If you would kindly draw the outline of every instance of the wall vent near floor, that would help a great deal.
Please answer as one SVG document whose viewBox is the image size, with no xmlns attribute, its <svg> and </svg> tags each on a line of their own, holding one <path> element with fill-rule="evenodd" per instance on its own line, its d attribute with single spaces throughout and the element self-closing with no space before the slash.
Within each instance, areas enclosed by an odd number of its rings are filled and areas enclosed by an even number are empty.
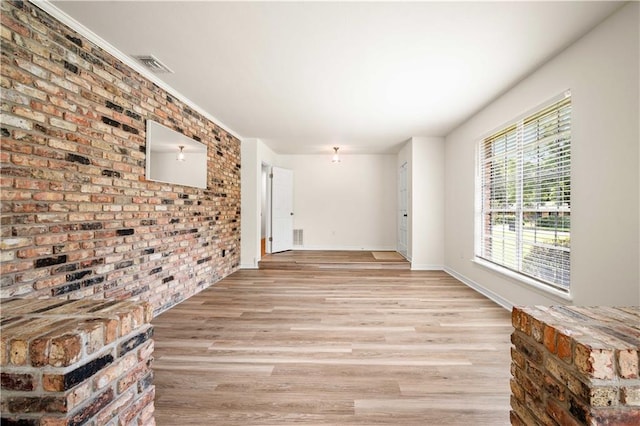
<svg viewBox="0 0 640 426">
<path fill-rule="evenodd" d="M 303 230 L 301 229 L 294 229 L 293 232 L 293 245 L 296 246 L 302 246 L 303 244 Z"/>
</svg>

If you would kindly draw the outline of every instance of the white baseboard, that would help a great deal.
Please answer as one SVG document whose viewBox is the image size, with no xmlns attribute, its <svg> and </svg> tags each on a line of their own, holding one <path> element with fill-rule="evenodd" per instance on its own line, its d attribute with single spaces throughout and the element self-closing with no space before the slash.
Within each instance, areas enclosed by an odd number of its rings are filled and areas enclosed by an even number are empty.
<svg viewBox="0 0 640 426">
<path fill-rule="evenodd" d="M 369 247 L 355 246 L 294 246 L 292 250 L 309 251 L 313 250 L 316 251 L 396 251 L 396 247 L 384 246 Z"/>
<path fill-rule="evenodd" d="M 413 264 L 412 262 L 411 266 L 411 270 L 418 271 L 440 271 L 444 270 L 444 266 L 442 265 L 419 264 Z"/>
<path fill-rule="evenodd" d="M 447 267 L 444 267 L 444 271 L 474 290 L 488 298 L 509 311 L 512 311 L 514 304 L 495 293 L 487 289 L 481 285 L 465 276 L 460 274 L 453 270 Z"/>
<path fill-rule="evenodd" d="M 256 264 L 242 264 L 242 262 L 239 266 L 239 269 L 258 269 L 258 265 Z"/>
</svg>

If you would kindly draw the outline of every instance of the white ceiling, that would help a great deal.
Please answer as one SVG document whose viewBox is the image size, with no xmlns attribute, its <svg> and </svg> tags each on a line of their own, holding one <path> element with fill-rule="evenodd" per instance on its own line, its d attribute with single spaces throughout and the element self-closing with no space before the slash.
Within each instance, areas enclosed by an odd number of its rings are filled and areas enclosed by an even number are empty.
<svg viewBox="0 0 640 426">
<path fill-rule="evenodd" d="M 410 136 L 444 136 L 478 110 L 611 14 L 622 3 L 612 2 L 226 2 L 196 1 L 53 1 L 54 5 L 127 55 L 153 54 L 176 73 L 157 76 L 240 137 L 258 137 L 279 153 L 328 153 L 332 146 L 341 146 L 341 154 L 394 152 Z"/>
</svg>

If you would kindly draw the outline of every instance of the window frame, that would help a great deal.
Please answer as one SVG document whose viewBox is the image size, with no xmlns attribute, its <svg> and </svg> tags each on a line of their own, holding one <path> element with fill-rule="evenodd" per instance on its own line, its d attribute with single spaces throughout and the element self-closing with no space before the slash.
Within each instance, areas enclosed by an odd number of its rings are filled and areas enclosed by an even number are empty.
<svg viewBox="0 0 640 426">
<path fill-rule="evenodd" d="M 516 217 L 516 231 L 518 235 L 515 239 L 513 252 L 517 260 L 517 267 L 513 268 L 506 264 L 503 257 L 503 263 L 493 260 L 483 253 L 483 239 L 486 231 L 485 222 L 488 214 L 492 213 L 491 208 L 483 208 L 482 203 L 486 201 L 483 175 L 487 173 L 491 174 L 492 170 L 485 167 L 486 159 L 486 144 L 491 140 L 496 141 L 500 136 L 505 137 L 510 132 L 515 132 L 515 137 L 517 141 L 517 156 L 521 159 L 525 150 L 528 146 L 523 145 L 524 130 L 528 123 L 532 122 L 534 117 L 539 117 L 545 111 L 568 99 L 569 105 L 573 108 L 570 89 L 554 97 L 511 120 L 479 138 L 476 144 L 476 157 L 475 202 L 474 262 L 508 277 L 553 294 L 567 300 L 571 300 L 570 259 L 571 255 L 570 244 L 571 227 L 569 222 L 567 234 L 569 243 L 566 249 L 568 266 L 566 270 L 569 275 L 566 285 L 559 282 L 553 282 L 525 273 L 522 266 L 524 257 L 523 250 L 526 240 L 522 237 L 522 233 L 525 228 L 525 222 L 522 218 L 525 212 L 532 212 L 531 208 L 525 206 L 523 196 L 524 167 L 522 163 L 518 164 L 516 174 L 516 191 L 517 205 L 513 211 L 521 215 L 520 220 Z M 571 216 L 570 202 L 571 182 L 571 165 L 570 167 L 572 138 L 571 134 L 573 117 L 569 115 L 569 144 L 567 149 L 569 161 L 568 165 L 569 187 L 568 207 L 553 211 Z M 548 212 L 550 210 L 539 208 L 533 213 Z M 508 178 L 501 183 L 506 187 Z M 541 185 L 541 178 L 535 182 Z M 556 221 L 556 233 L 558 228 Z"/>
</svg>

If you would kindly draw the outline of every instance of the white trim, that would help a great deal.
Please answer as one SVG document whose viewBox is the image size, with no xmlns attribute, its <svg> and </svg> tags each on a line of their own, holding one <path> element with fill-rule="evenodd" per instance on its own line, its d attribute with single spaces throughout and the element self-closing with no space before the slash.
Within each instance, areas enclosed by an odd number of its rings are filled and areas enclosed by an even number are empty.
<svg viewBox="0 0 640 426">
<path fill-rule="evenodd" d="M 475 143 L 474 212 L 474 257 L 473 262 L 503 275 L 566 301 L 572 300 L 568 290 L 563 290 L 528 277 L 522 273 L 507 268 L 499 264 L 490 262 L 482 258 L 483 250 L 483 233 L 487 231 L 484 223 L 486 209 L 483 213 L 483 181 L 485 164 L 482 156 L 484 143 L 486 139 L 513 126 L 515 134 L 516 170 L 515 188 L 516 199 L 515 204 L 507 210 L 520 219 L 516 221 L 515 255 L 517 263 L 514 267 L 515 270 L 522 271 L 523 254 L 523 212 L 538 212 L 542 211 L 565 212 L 570 212 L 570 208 L 552 209 L 524 209 L 522 197 L 523 191 L 523 130 L 525 120 L 548 109 L 558 111 L 567 105 L 559 106 L 562 101 L 569 99 L 568 106 L 571 107 L 571 89 L 567 89 L 561 93 L 527 111 L 516 118 L 482 135 Z M 565 252 L 570 252 L 570 249 L 564 249 Z"/>
<path fill-rule="evenodd" d="M 529 116 L 538 112 L 543 109 L 571 96 L 571 88 L 565 90 L 560 94 L 558 94 L 550 98 L 545 101 L 540 103 L 536 106 L 524 112 L 513 119 L 505 122 L 499 126 L 481 135 L 477 140 L 478 143 L 482 143 L 483 140 L 492 135 L 504 129 L 517 123 L 522 121 Z"/>
<path fill-rule="evenodd" d="M 444 271 L 455 278 L 474 290 L 488 298 L 509 311 L 512 311 L 514 304 L 495 293 L 472 280 L 467 277 L 462 275 L 447 267 L 444 267 Z"/>
<path fill-rule="evenodd" d="M 480 258 L 474 258 L 472 262 L 490 270 L 505 276 L 515 281 L 519 284 L 523 284 L 530 288 L 536 289 L 537 290 L 546 296 L 556 298 L 562 301 L 562 303 L 570 302 L 573 300 L 570 292 L 557 289 L 549 285 L 544 284 L 536 280 L 519 273 L 500 266 Z"/>
<path fill-rule="evenodd" d="M 252 264 L 240 264 L 239 267 L 239 269 L 259 269 L 257 263 L 256 265 Z"/>
<path fill-rule="evenodd" d="M 238 139 L 242 139 L 242 137 L 219 120 L 207 112 L 202 108 L 167 84 L 150 71 L 135 60 L 118 49 L 51 3 L 51 0 L 31 0 L 32 4 L 47 13 L 85 38 L 131 68 L 142 76 L 155 84 L 175 98 L 181 101 L 211 121 L 216 125 Z"/>
<path fill-rule="evenodd" d="M 442 265 L 419 264 L 413 264 L 412 262 L 411 266 L 411 270 L 414 271 L 440 271 L 444 270 L 444 266 Z"/>
<path fill-rule="evenodd" d="M 389 246 L 379 247 L 381 246 L 375 247 L 349 246 L 306 246 L 294 246 L 293 250 L 308 251 L 316 250 L 319 251 L 390 251 L 397 252 L 396 247 Z"/>
</svg>

